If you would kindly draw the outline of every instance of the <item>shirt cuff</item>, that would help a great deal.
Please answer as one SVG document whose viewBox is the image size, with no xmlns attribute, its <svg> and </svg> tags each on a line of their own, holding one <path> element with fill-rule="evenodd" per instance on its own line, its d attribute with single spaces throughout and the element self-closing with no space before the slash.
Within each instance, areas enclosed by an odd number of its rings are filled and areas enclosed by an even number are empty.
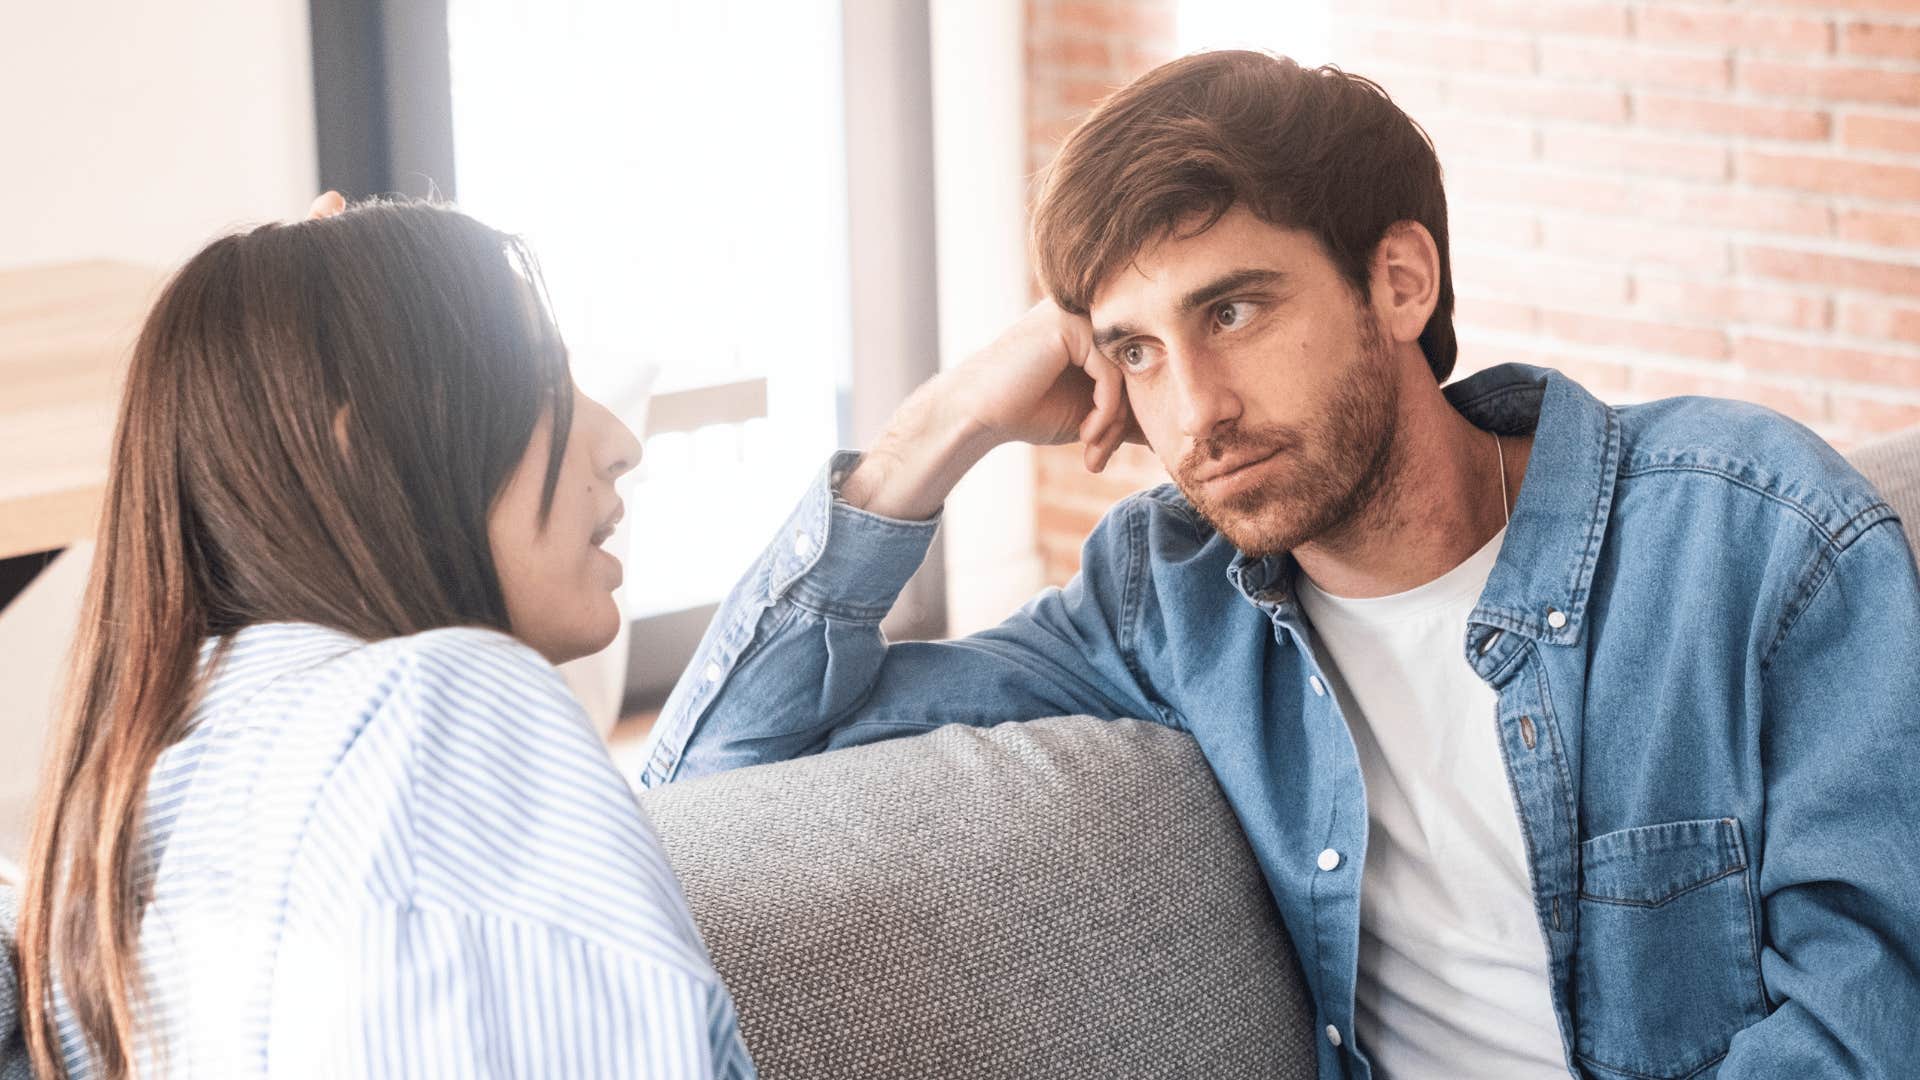
<svg viewBox="0 0 1920 1080">
<path fill-rule="evenodd" d="M 905 521 L 871 513 L 840 500 L 838 488 L 862 460 L 859 451 L 840 451 L 831 458 L 775 540 L 770 563 L 771 599 L 789 597 L 807 608 L 840 618 L 878 622 L 891 608 L 903 587 L 922 563 L 940 523 L 939 513 L 927 521 Z"/>
</svg>

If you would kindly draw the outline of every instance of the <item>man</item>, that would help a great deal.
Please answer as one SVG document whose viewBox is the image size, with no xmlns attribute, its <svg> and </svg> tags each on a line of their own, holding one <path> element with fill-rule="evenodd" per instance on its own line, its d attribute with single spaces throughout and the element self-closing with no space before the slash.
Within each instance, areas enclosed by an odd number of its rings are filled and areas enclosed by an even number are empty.
<svg viewBox="0 0 1920 1080">
<path fill-rule="evenodd" d="M 1758 407 L 1701 398 L 1612 409 L 1557 372 L 1508 364 L 1442 389 L 1455 361 L 1444 198 L 1431 145 L 1367 80 L 1252 53 L 1214 53 L 1171 62 L 1114 95 L 1063 146 L 1034 213 L 1035 252 L 1050 297 L 978 356 L 916 391 L 868 454 L 839 456 L 724 606 L 663 716 L 643 781 L 651 783 L 963 723 L 1075 713 L 1160 720 L 1197 738 L 1258 855 L 1317 1002 L 1322 1076 L 1915 1076 L 1920 1005 L 1920 792 L 1920 585 L 1897 519 L 1869 486 L 1813 434 Z M 887 644 L 876 627 L 926 549 L 942 499 L 994 444 L 1083 442 L 1094 470 L 1128 437 L 1145 439 L 1176 481 L 1114 507 L 1087 543 L 1081 574 L 991 630 L 957 642 Z"/>
</svg>

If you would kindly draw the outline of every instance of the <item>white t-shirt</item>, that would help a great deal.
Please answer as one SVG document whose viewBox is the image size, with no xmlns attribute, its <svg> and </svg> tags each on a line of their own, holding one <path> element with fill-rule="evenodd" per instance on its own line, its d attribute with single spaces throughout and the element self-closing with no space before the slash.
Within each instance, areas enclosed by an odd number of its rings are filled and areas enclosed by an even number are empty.
<svg viewBox="0 0 1920 1080">
<path fill-rule="evenodd" d="M 1467 620 L 1495 564 L 1505 530 L 1441 578 L 1398 594 L 1361 600 L 1329 596 L 1299 573 L 1296 588 L 1319 642 L 1336 699 L 1347 717 L 1365 782 L 1371 827 L 1361 889 L 1356 1028 L 1361 1046 L 1384 1078 L 1470 1076 L 1490 1079 L 1568 1075 L 1550 995 L 1548 953 L 1536 915 L 1518 816 L 1497 740 L 1497 696 L 1468 665 L 1463 652 Z"/>
</svg>

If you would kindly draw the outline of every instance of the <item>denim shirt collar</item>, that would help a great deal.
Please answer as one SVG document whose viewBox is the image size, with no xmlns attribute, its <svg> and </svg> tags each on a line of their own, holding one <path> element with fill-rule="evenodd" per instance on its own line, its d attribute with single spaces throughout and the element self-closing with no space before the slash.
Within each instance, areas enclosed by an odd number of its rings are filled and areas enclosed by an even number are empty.
<svg viewBox="0 0 1920 1080">
<path fill-rule="evenodd" d="M 1590 586 L 1609 519 L 1622 442 L 1618 413 L 1567 377 L 1548 368 L 1504 363 L 1442 388 L 1449 402 L 1477 427 L 1509 436 L 1534 432 L 1534 444 L 1498 559 L 1470 620 L 1469 659 L 1476 667 L 1498 666 L 1512 650 L 1493 648 L 1506 631 L 1542 643 L 1565 646 L 1579 643 L 1588 609 Z M 1226 576 L 1246 599 L 1281 623 L 1302 631 L 1306 624 L 1293 590 L 1295 560 L 1288 552 L 1260 559 L 1235 554 Z"/>
</svg>

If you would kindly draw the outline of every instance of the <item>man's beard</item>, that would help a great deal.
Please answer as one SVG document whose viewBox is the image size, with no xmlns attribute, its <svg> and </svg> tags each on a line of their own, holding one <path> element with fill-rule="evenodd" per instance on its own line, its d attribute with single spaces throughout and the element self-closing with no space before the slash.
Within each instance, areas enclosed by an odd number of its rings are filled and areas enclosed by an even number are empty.
<svg viewBox="0 0 1920 1080">
<path fill-rule="evenodd" d="M 1178 466 L 1174 477 L 1191 504 L 1244 555 L 1258 559 L 1286 552 L 1318 538 L 1344 533 L 1388 486 L 1394 467 L 1398 396 L 1392 356 L 1373 321 L 1363 312 L 1359 321 L 1359 356 L 1337 383 L 1324 412 L 1304 430 L 1281 425 L 1248 430 L 1236 425 L 1196 443 Z M 1269 472 L 1256 486 L 1221 499 L 1210 498 L 1194 476 L 1205 466 L 1228 455 L 1256 460 L 1277 452 L 1281 457 L 1260 467 Z"/>
</svg>

